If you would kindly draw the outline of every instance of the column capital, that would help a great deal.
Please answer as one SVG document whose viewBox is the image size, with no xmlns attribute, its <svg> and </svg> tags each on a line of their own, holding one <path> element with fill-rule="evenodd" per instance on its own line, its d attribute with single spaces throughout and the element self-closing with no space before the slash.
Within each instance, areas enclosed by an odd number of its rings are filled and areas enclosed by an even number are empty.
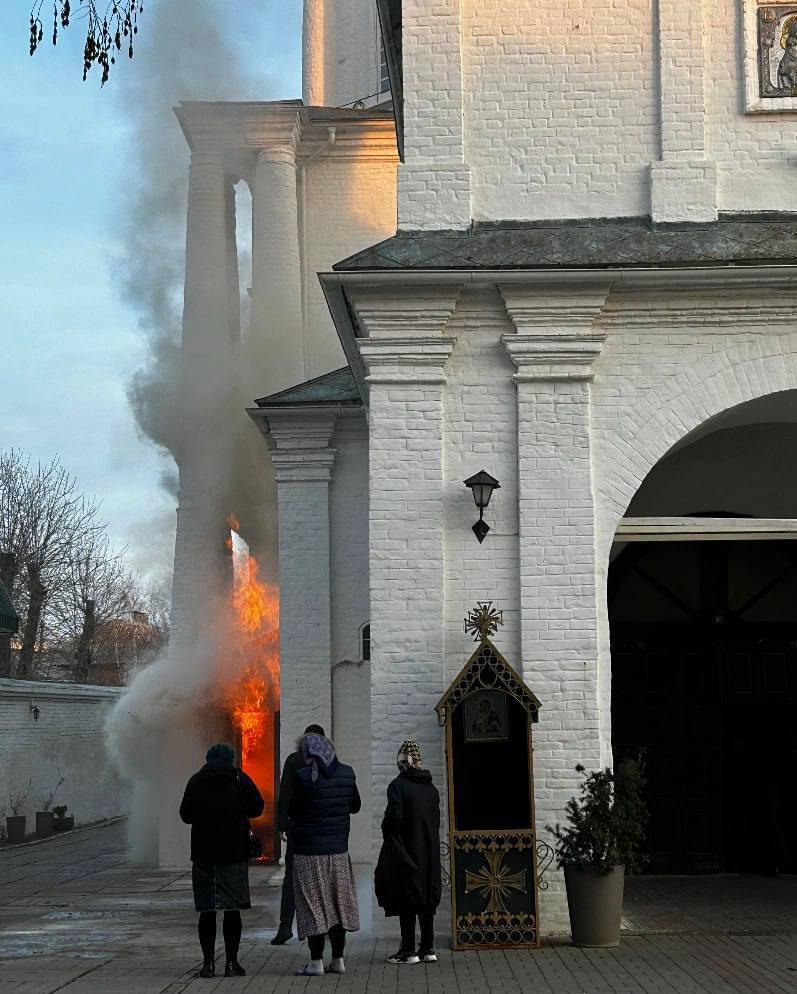
<svg viewBox="0 0 797 994">
<path fill-rule="evenodd" d="M 512 379 L 517 383 L 543 381 L 590 381 L 594 376 L 592 365 L 601 352 L 606 335 L 516 335 L 502 335 L 502 341 L 517 370 Z"/>
<path fill-rule="evenodd" d="M 367 372 L 365 379 L 368 384 L 412 384 L 433 385 L 446 383 L 445 367 L 456 339 L 439 337 L 414 338 L 358 339 L 357 344 Z"/>
<path fill-rule="evenodd" d="M 498 286 L 509 317 L 518 334 L 540 333 L 557 334 L 589 334 L 595 321 L 599 316 L 608 297 L 612 280 L 607 276 L 589 276 L 551 284 L 544 287 L 504 284 Z"/>
<path fill-rule="evenodd" d="M 430 285 L 411 287 L 405 285 L 394 287 L 384 284 L 373 286 L 354 286 L 348 289 L 347 293 L 359 323 L 370 340 L 378 339 L 407 340 L 413 339 L 424 340 L 442 336 L 454 312 L 462 287 L 461 285 Z"/>
<path fill-rule="evenodd" d="M 303 482 L 330 483 L 336 454 L 329 444 L 335 424 L 335 413 L 328 410 L 280 410 L 271 408 L 263 410 L 263 418 L 272 447 L 271 458 L 276 471 L 277 483 L 294 483 Z"/>
</svg>

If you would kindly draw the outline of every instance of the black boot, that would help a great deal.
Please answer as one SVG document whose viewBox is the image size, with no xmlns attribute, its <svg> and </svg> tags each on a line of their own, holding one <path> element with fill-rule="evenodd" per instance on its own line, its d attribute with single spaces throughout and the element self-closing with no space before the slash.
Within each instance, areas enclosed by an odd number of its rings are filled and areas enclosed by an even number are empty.
<svg viewBox="0 0 797 994">
<path fill-rule="evenodd" d="M 201 978 L 211 978 L 215 977 L 215 961 L 212 959 L 205 959 L 198 975 Z"/>
<path fill-rule="evenodd" d="M 287 943 L 292 937 L 292 931 L 290 925 L 286 925 L 280 924 L 277 932 L 271 941 L 271 945 L 281 945 Z"/>
<path fill-rule="evenodd" d="M 238 976 L 245 976 L 247 971 L 239 964 L 237 960 L 233 960 L 231 961 L 227 961 L 225 967 L 225 977 Z"/>
</svg>

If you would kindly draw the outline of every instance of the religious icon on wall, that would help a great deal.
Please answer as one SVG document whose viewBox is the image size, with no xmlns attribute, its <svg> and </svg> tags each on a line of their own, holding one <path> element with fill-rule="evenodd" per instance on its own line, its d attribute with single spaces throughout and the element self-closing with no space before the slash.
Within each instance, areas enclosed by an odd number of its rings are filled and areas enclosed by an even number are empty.
<svg viewBox="0 0 797 994">
<path fill-rule="evenodd" d="M 775 99 L 797 97 L 797 4 L 765 3 L 758 6 L 758 47 L 759 91 L 761 97 Z"/>
<path fill-rule="evenodd" d="M 496 742 L 505 741 L 508 737 L 508 729 L 506 696 L 502 691 L 483 690 L 469 696 L 465 701 L 465 743 L 484 742 Z"/>
</svg>

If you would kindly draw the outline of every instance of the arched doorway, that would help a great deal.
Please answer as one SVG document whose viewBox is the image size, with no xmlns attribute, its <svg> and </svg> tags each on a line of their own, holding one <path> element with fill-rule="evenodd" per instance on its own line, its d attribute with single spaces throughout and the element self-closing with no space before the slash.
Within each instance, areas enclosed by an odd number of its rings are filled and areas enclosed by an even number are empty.
<svg viewBox="0 0 797 994">
<path fill-rule="evenodd" d="M 651 816 L 647 842 L 650 872 L 797 872 L 797 858 L 789 840 L 797 809 L 791 778 L 797 756 L 797 531 L 790 530 L 797 515 L 797 392 L 787 391 L 734 407 L 686 436 L 651 471 L 629 507 L 613 547 L 607 588 L 612 652 L 612 735 L 615 757 L 643 750 L 647 762 Z M 699 523 L 708 516 L 711 528 Z"/>
</svg>

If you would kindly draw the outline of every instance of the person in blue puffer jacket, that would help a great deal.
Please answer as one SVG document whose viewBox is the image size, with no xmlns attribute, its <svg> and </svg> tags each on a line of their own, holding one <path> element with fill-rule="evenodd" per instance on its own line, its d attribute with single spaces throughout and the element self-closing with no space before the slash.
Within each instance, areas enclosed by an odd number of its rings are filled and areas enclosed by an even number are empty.
<svg viewBox="0 0 797 994">
<path fill-rule="evenodd" d="M 341 974 L 346 971 L 343 957 L 347 932 L 359 930 L 359 913 L 353 872 L 348 850 L 350 815 L 360 810 L 361 802 L 353 769 L 339 762 L 333 744 L 321 734 L 306 734 L 300 742 L 305 765 L 297 771 L 289 811 L 298 938 L 308 940 L 311 961 L 298 973 L 308 976 L 324 975 L 323 955 L 326 935 L 331 939 L 332 959 L 328 972 Z"/>
</svg>

